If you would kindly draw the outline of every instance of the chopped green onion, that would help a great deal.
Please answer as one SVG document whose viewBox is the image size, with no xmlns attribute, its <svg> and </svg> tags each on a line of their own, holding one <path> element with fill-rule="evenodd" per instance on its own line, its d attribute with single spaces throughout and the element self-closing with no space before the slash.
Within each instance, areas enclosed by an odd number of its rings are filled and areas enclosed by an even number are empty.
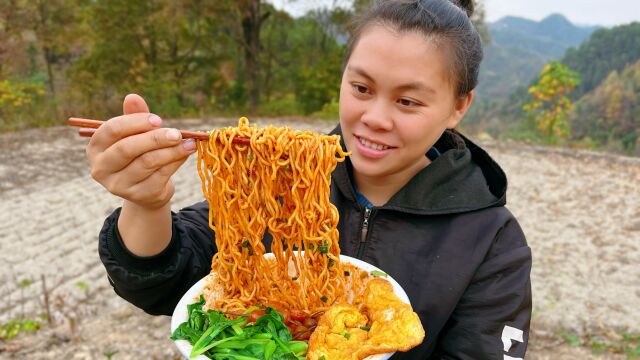
<svg viewBox="0 0 640 360">
<path fill-rule="evenodd" d="M 328 297 L 324 295 L 319 299 L 323 302 L 327 302 L 328 301 Z"/>
<path fill-rule="evenodd" d="M 366 326 L 360 326 L 359 328 L 362 330 L 366 331 L 370 331 L 370 327 Z"/>
<path fill-rule="evenodd" d="M 325 240 L 321 246 L 319 246 L 318 251 L 321 253 L 328 253 L 329 248 L 328 244 L 329 243 Z"/>
<path fill-rule="evenodd" d="M 334 261 L 333 259 L 329 259 L 327 267 L 332 267 L 334 265 Z"/>
<path fill-rule="evenodd" d="M 350 276 L 350 272 L 348 271 L 344 271 L 344 276 Z"/>
</svg>

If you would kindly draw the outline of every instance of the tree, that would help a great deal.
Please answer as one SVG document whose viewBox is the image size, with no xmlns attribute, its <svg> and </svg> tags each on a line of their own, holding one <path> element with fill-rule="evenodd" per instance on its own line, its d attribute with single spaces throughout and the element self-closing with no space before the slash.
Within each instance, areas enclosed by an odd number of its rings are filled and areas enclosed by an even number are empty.
<svg viewBox="0 0 640 360">
<path fill-rule="evenodd" d="M 56 97 L 56 91 L 54 71 L 54 67 L 62 58 L 67 57 L 71 46 L 77 38 L 76 25 L 79 21 L 79 13 L 78 9 L 79 5 L 76 0 L 35 0 L 26 2 L 25 10 L 30 28 L 36 36 L 36 43 L 41 53 L 46 69 L 49 91 L 54 98 Z"/>
<path fill-rule="evenodd" d="M 608 150 L 623 151 L 630 155 L 640 155 L 640 59 L 634 64 L 627 66 L 622 72 L 612 71 L 607 77 L 597 88 L 586 94 L 577 101 L 568 119 L 571 126 L 571 137 L 584 143 L 605 146 Z"/>
<path fill-rule="evenodd" d="M 538 130 L 551 142 L 565 138 L 569 135 L 569 127 L 567 121 L 567 115 L 572 108 L 572 104 L 568 97 L 569 93 L 579 84 L 580 80 L 579 75 L 557 61 L 554 61 L 544 67 L 541 72 L 536 82 L 528 89 L 528 93 L 532 96 L 532 100 L 523 106 L 524 110 L 534 118 Z"/>
<path fill-rule="evenodd" d="M 253 113 L 258 109 L 260 103 L 261 85 L 261 60 L 262 44 L 260 35 L 266 20 L 271 16 L 272 7 L 261 0 L 221 0 L 217 2 L 218 11 L 216 15 L 218 19 L 227 24 L 230 20 L 236 22 L 235 26 L 231 26 L 226 29 L 225 35 L 239 46 L 243 54 L 244 66 L 244 71 L 236 77 L 245 81 L 248 101 L 249 111 Z M 223 14 L 227 16 L 218 16 Z"/>
<path fill-rule="evenodd" d="M 15 55 L 22 44 L 20 33 L 21 29 L 17 26 L 21 21 L 21 9 L 16 0 L 9 0 L 0 2 L 0 80 L 5 73 L 5 64 L 9 64 L 11 60 L 15 60 L 20 57 Z"/>
</svg>

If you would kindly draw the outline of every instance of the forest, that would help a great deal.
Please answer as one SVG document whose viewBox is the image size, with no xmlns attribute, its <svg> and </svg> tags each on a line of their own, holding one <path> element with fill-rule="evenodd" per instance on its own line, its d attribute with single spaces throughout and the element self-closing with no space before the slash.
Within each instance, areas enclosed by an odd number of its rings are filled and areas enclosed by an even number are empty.
<svg viewBox="0 0 640 360">
<path fill-rule="evenodd" d="M 338 93 L 344 49 L 350 35 L 350 20 L 369 6 L 371 0 L 356 0 L 350 8 L 330 7 L 310 11 L 304 16 L 294 17 L 262 0 L 179 1 L 149 0 L 132 2 L 123 0 L 2 0 L 0 4 L 0 131 L 4 132 L 40 126 L 62 125 L 68 116 L 107 119 L 121 113 L 121 102 L 126 93 L 137 92 L 148 100 L 152 111 L 168 118 L 247 115 L 315 117 L 336 120 L 338 115 Z M 563 72 L 541 73 L 526 86 L 518 86 L 507 95 L 479 97 L 462 125 L 462 131 L 498 139 L 510 138 L 525 141 L 612 151 L 640 155 L 640 100 L 638 70 L 640 55 L 640 22 L 608 29 L 598 29 L 581 45 L 568 49 L 558 63 L 574 75 L 571 86 L 563 86 L 551 78 Z M 492 37 L 485 23 L 483 6 L 479 2 L 474 21 L 487 45 L 491 44 Z M 488 81 L 508 83 L 510 74 L 497 72 Z M 504 57 L 513 69 L 521 71 L 518 56 Z M 544 92 L 539 86 L 544 76 L 550 79 Z"/>
</svg>

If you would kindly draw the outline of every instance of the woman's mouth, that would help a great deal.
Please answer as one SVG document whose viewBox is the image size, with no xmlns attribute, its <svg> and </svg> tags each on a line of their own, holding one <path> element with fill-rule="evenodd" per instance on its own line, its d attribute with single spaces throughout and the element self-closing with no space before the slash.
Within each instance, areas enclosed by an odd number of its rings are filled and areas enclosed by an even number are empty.
<svg viewBox="0 0 640 360">
<path fill-rule="evenodd" d="M 391 150 L 395 149 L 395 147 L 390 146 L 382 144 L 360 137 L 354 135 L 357 145 L 358 150 L 364 157 L 375 158 L 381 158 L 387 155 Z"/>
</svg>

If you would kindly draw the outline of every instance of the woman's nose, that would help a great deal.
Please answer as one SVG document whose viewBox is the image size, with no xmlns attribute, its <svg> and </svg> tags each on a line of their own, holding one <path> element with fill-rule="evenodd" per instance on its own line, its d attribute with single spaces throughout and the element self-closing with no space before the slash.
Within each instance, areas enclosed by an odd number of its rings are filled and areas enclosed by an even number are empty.
<svg viewBox="0 0 640 360">
<path fill-rule="evenodd" d="M 391 114 L 391 110 L 387 104 L 383 101 L 378 100 L 371 103 L 371 106 L 366 109 L 361 118 L 361 122 L 367 126 L 375 130 L 391 130 L 393 127 L 393 122 Z"/>
</svg>

